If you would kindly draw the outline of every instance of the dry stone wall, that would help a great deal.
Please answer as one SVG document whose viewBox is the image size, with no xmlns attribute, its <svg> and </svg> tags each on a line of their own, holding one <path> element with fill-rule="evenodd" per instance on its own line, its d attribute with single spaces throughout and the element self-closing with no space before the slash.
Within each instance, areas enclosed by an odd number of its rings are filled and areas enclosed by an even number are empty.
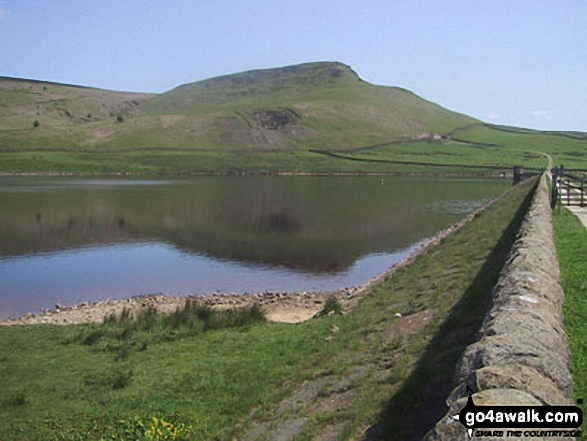
<svg viewBox="0 0 587 441">
<path fill-rule="evenodd" d="M 479 340 L 466 349 L 457 366 L 456 380 L 457 386 L 446 400 L 450 411 L 424 439 L 431 440 L 464 440 L 469 439 L 463 426 L 451 418 L 465 406 L 470 387 L 475 405 L 572 405 L 573 383 L 568 364 L 569 358 L 568 342 L 563 323 L 563 311 L 564 293 L 559 280 L 559 270 L 555 247 L 547 177 L 543 175 L 536 190 L 531 206 L 521 227 L 519 234 L 493 293 L 493 304 L 481 327 Z"/>
</svg>

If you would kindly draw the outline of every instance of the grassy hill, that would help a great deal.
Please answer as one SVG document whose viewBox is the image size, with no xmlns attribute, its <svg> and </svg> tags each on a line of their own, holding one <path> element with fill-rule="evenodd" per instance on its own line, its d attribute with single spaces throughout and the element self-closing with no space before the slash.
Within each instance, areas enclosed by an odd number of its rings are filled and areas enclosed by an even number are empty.
<svg viewBox="0 0 587 441">
<path fill-rule="evenodd" d="M 23 79 L 0 77 L 0 147 L 16 149 L 38 147 L 47 147 L 62 148 L 79 146 L 97 141 L 108 132 L 114 132 L 116 127 L 112 127 L 117 120 L 117 116 L 123 112 L 130 114 L 142 102 L 154 95 L 110 91 L 78 86 Z M 34 127 L 34 121 L 38 121 L 38 127 Z"/>
<path fill-rule="evenodd" d="M 466 116 L 454 113 L 402 89 L 372 85 L 362 80 L 348 66 L 338 63 L 312 63 L 282 68 L 247 72 L 185 85 L 158 96 L 139 107 L 140 117 L 130 121 L 118 142 L 131 146 L 140 138 L 139 145 L 180 146 L 199 148 L 250 149 L 271 149 L 350 148 L 416 137 L 424 132 L 444 132 L 474 121 Z"/>
<path fill-rule="evenodd" d="M 587 144 L 587 134 L 576 132 L 543 132 L 487 125 L 467 116 L 450 111 L 401 88 L 374 85 L 364 81 L 348 66 L 338 62 L 318 62 L 272 69 L 250 71 L 183 85 L 160 95 L 117 92 L 44 82 L 0 77 L 0 172 L 99 172 L 211 173 L 338 172 L 417 173 L 430 172 L 430 165 L 438 166 L 432 173 L 459 173 L 474 166 L 493 173 L 517 165 L 540 168 L 546 164 L 544 153 L 554 153 L 556 163 L 565 162 L 580 168 Z"/>
<path fill-rule="evenodd" d="M 0 114 L 0 147 L 59 147 L 70 146 L 100 148 L 124 147 L 128 148 L 179 147 L 199 149 L 273 149 L 348 148 L 415 137 L 424 132 L 444 132 L 473 121 L 468 117 L 451 112 L 402 89 L 372 85 L 363 81 L 346 65 L 339 63 L 312 63 L 295 66 L 241 73 L 184 85 L 157 96 L 114 92 L 71 86 L 0 78 L 0 95 L 4 104 Z M 39 121 L 40 127 L 33 128 L 34 119 Z"/>
</svg>

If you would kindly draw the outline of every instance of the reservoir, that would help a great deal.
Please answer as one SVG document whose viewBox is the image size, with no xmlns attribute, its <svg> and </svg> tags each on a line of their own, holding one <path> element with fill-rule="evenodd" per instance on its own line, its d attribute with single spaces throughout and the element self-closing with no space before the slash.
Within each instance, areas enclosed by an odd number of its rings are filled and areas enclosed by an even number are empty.
<svg viewBox="0 0 587 441">
<path fill-rule="evenodd" d="M 38 312 L 44 308 L 147 294 L 178 295 L 275 291 L 324 291 L 360 285 L 410 254 L 425 239 L 433 236 L 507 189 L 512 184 L 502 180 L 476 180 L 373 177 L 259 177 L 206 177 L 175 179 L 0 178 L 0 319 Z"/>
</svg>

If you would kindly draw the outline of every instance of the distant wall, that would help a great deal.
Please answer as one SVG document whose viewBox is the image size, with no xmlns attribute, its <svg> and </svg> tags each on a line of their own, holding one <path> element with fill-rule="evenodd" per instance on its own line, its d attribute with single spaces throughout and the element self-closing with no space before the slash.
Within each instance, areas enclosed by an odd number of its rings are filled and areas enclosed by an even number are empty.
<svg viewBox="0 0 587 441">
<path fill-rule="evenodd" d="M 467 386 L 472 389 L 475 405 L 572 405 L 573 383 L 568 366 L 569 354 L 567 336 L 564 329 L 562 308 L 564 300 L 564 294 L 559 279 L 559 271 L 553 231 L 547 179 L 544 174 L 540 181 L 529 211 L 521 226 L 519 234 L 493 293 L 493 304 L 481 327 L 479 340 L 467 347 L 457 367 L 456 380 L 457 385 L 447 400 L 449 412 L 424 439 L 431 440 L 467 440 L 466 431 L 461 424 L 450 418 L 464 407 L 467 397 Z"/>
</svg>

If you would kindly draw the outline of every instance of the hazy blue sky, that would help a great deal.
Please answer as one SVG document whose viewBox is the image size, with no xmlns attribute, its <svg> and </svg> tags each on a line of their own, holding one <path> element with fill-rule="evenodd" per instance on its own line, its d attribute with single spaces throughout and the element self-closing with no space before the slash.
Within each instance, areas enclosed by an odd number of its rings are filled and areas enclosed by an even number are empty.
<svg viewBox="0 0 587 441">
<path fill-rule="evenodd" d="M 287 0 L 0 0 L 0 75 L 21 77 L 92 86 L 117 90 L 163 92 L 181 84 L 229 73 L 315 61 L 340 61 L 350 65 L 363 79 L 376 84 L 404 87 L 429 100 L 488 122 L 544 129 L 587 130 L 587 1 L 583 0 Z"/>
</svg>

